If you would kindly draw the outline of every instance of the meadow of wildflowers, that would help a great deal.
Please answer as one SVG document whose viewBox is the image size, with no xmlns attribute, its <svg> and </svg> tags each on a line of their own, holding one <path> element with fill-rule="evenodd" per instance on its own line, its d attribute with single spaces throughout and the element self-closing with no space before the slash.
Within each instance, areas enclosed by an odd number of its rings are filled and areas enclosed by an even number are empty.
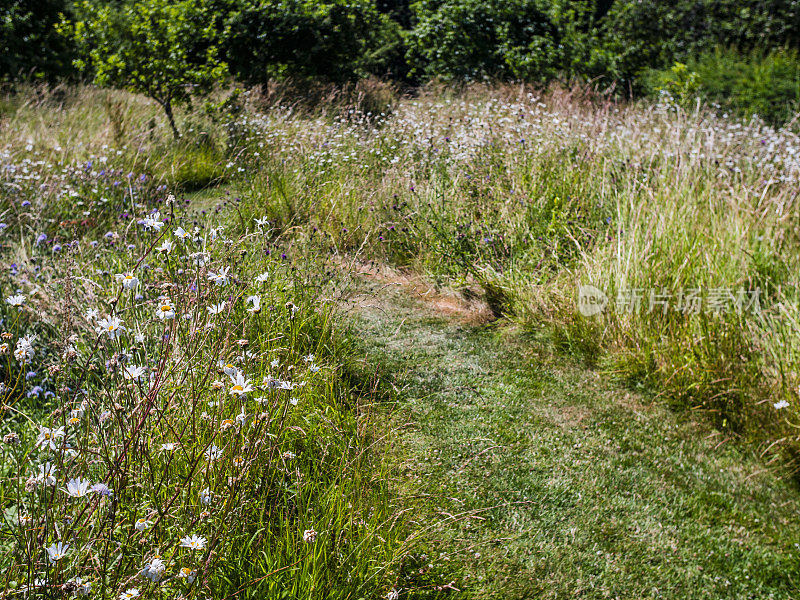
<svg viewBox="0 0 800 600">
<path fill-rule="evenodd" d="M 767 460 L 791 460 L 797 450 L 800 329 L 797 300 L 799 140 L 795 132 L 728 120 L 701 109 L 689 114 L 667 101 L 655 106 L 622 106 L 572 90 L 547 93 L 510 88 L 423 91 L 415 98 L 395 98 L 379 114 L 334 106 L 313 111 L 266 101 L 256 91 L 245 93 L 241 111 L 222 115 L 186 114 L 184 139 L 173 143 L 153 107 L 133 96 L 86 89 L 22 94 L 5 99 L 0 138 L 0 341 L 3 521 L 0 530 L 0 592 L 7 597 L 180 597 L 325 598 L 397 597 L 396 576 L 410 534 L 392 497 L 372 410 L 352 368 L 352 349 L 339 327 L 330 287 L 344 258 L 377 260 L 424 273 L 442 284 L 485 297 L 495 314 L 550 333 L 561 347 L 680 406 L 704 409 L 719 427 L 757 442 Z M 595 285 L 613 298 L 626 289 L 761 289 L 761 312 L 608 311 L 591 320 L 580 313 L 577 295 L 580 284 Z"/>
<path fill-rule="evenodd" d="M 152 176 L 118 167 L 118 155 L 108 146 L 76 163 L 59 158 L 59 149 L 24 143 L 5 148 L 2 167 L 2 384 L 2 481 L 3 521 L 0 536 L 3 597 L 83 597 L 126 598 L 162 596 L 343 597 L 382 585 L 397 541 L 391 528 L 380 464 L 367 452 L 369 411 L 360 406 L 347 379 L 347 344 L 334 336 L 316 271 L 298 269 L 281 249 L 277 233 L 266 220 L 239 222 L 228 215 L 195 213 Z"/>
</svg>

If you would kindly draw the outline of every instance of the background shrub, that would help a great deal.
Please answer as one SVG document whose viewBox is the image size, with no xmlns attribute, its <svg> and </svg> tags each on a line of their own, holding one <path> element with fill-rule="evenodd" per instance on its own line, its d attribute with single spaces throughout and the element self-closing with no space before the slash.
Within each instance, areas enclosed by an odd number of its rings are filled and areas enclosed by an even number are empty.
<svg viewBox="0 0 800 600">
<path fill-rule="evenodd" d="M 800 56 L 796 50 L 776 50 L 769 52 L 754 51 L 743 53 L 730 49 L 717 48 L 685 63 L 680 63 L 667 70 L 652 70 L 646 79 L 652 94 L 665 89 L 682 102 L 692 102 L 698 96 L 710 103 L 715 103 L 744 117 L 758 115 L 771 125 L 778 126 L 792 119 L 800 109 Z"/>
<path fill-rule="evenodd" d="M 20 78 L 49 79 L 68 76 L 72 70 L 73 49 L 68 41 L 57 34 L 54 26 L 61 20 L 60 14 L 68 11 L 71 3 L 66 0 L 7 0 L 0 4 L 0 81 Z"/>
<path fill-rule="evenodd" d="M 408 59 L 414 71 L 427 77 L 441 77 L 445 79 L 478 80 L 489 78 L 504 78 L 544 80 L 556 71 L 555 48 L 558 43 L 558 35 L 543 7 L 536 0 L 516 0 L 509 2 L 473 0 L 458 1 L 421 0 L 413 5 L 415 25 L 408 35 Z"/>
<path fill-rule="evenodd" d="M 379 13 L 374 3 L 367 0 L 330 0 L 323 2 L 299 0 L 257 2 L 253 0 L 243 0 L 233 4 L 227 17 L 225 32 L 225 53 L 236 75 L 248 83 L 264 83 L 273 78 L 283 78 L 288 76 L 320 78 L 340 82 L 372 74 L 388 74 L 399 60 L 400 26 L 384 14 Z"/>
</svg>

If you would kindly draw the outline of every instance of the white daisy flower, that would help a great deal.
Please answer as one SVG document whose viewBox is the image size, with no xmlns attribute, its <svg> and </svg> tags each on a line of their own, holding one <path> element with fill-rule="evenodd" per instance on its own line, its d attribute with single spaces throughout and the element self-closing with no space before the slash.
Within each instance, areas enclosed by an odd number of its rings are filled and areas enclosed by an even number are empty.
<svg viewBox="0 0 800 600">
<path fill-rule="evenodd" d="M 166 565 L 160 557 L 156 556 L 148 563 L 144 565 L 141 572 L 142 576 L 148 578 L 154 583 L 158 583 L 162 577 L 166 569 Z"/>
<path fill-rule="evenodd" d="M 123 368 L 123 375 L 124 379 L 129 380 L 138 380 L 145 375 L 147 371 L 144 367 L 136 365 L 125 365 Z"/>
<path fill-rule="evenodd" d="M 116 280 L 122 283 L 124 289 L 131 290 L 135 290 L 139 285 L 139 279 L 132 273 L 123 273 L 115 275 Z"/>
<path fill-rule="evenodd" d="M 172 302 L 169 298 L 162 296 L 159 300 L 158 306 L 156 310 L 156 314 L 159 319 L 164 320 L 172 320 L 175 316 L 175 310 L 174 306 Z"/>
<path fill-rule="evenodd" d="M 107 317 L 99 320 L 96 328 L 96 332 L 101 335 L 105 333 L 109 338 L 114 339 L 118 338 L 125 331 L 125 327 L 122 324 L 122 320 L 116 317 Z"/>
<path fill-rule="evenodd" d="M 219 272 L 209 272 L 207 276 L 208 280 L 213 282 L 220 286 L 226 285 L 229 281 L 229 275 L 230 267 L 222 267 Z"/>
<path fill-rule="evenodd" d="M 252 295 L 247 297 L 246 302 L 247 303 L 252 305 L 245 310 L 254 314 L 260 312 L 261 308 L 261 299 L 259 295 Z"/>
<path fill-rule="evenodd" d="M 140 591 L 136 588 L 130 588 L 124 592 L 119 596 L 120 600 L 130 600 L 136 598 L 140 596 Z"/>
<path fill-rule="evenodd" d="M 84 582 L 82 578 L 76 577 L 68 581 L 68 583 L 71 583 L 76 591 L 77 595 L 82 596 L 87 596 L 91 593 L 92 582 Z M 75 594 L 73 592 L 73 597 Z"/>
<path fill-rule="evenodd" d="M 220 304 L 211 305 L 207 307 L 208 312 L 212 315 L 217 315 L 223 312 L 226 306 L 226 302 L 222 301 L 224 302 L 218 303 Z"/>
<path fill-rule="evenodd" d="M 78 478 L 69 480 L 67 484 L 66 493 L 73 498 L 85 497 L 89 492 L 91 484 L 89 480 Z"/>
<path fill-rule="evenodd" d="M 219 368 L 228 376 L 235 376 L 235 374 L 239 372 L 239 369 L 231 363 L 227 363 L 223 360 L 220 360 L 218 363 Z"/>
<path fill-rule="evenodd" d="M 230 393 L 241 397 L 242 396 L 252 391 L 253 389 L 249 380 L 247 380 L 242 372 L 238 371 L 235 375 L 230 377 L 233 384 L 230 389 Z"/>
<path fill-rule="evenodd" d="M 134 526 L 137 531 L 142 532 L 146 531 L 153 523 L 145 518 L 140 518 L 135 522 Z"/>
<path fill-rule="evenodd" d="M 141 223 L 147 230 L 152 229 L 158 231 L 165 225 L 161 218 L 160 212 L 156 211 L 144 218 Z"/>
<path fill-rule="evenodd" d="M 13 295 L 6 298 L 6 302 L 10 305 L 16 307 L 22 306 L 26 299 L 25 296 L 20 294 L 21 295 Z"/>
<path fill-rule="evenodd" d="M 217 460 L 222 457 L 223 451 L 215 445 L 213 444 L 205 451 L 205 455 L 208 461 L 213 461 Z"/>
<path fill-rule="evenodd" d="M 48 556 L 49 562 L 53 563 L 64 558 L 69 550 L 69 545 L 66 545 L 59 541 L 46 548 Z"/>
<path fill-rule="evenodd" d="M 39 426 L 40 430 L 35 445 L 40 448 L 47 447 L 52 451 L 57 450 L 61 444 L 57 441 L 64 438 L 65 434 L 64 427 L 54 428 L 50 428 Z"/>
<path fill-rule="evenodd" d="M 195 535 L 191 536 L 186 536 L 180 540 L 180 546 L 193 550 L 202 550 L 206 547 L 207 539 L 203 537 Z"/>
</svg>

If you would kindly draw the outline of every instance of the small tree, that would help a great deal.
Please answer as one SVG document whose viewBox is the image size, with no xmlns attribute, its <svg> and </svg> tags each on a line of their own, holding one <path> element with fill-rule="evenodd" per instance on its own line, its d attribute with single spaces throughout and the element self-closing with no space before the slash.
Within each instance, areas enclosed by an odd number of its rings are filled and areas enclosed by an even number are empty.
<svg viewBox="0 0 800 600">
<path fill-rule="evenodd" d="M 75 40 L 81 58 L 75 61 L 76 67 L 90 74 L 97 85 L 116 87 L 147 95 L 162 107 L 176 139 L 180 137 L 174 120 L 173 107 L 177 104 L 189 102 L 192 94 L 206 92 L 227 75 L 227 65 L 219 58 L 216 44 L 218 35 L 214 15 L 205 2 L 198 0 L 138 0 L 122 5 L 100 4 L 87 1 L 76 4 L 74 21 L 62 21 L 61 30 Z"/>
</svg>

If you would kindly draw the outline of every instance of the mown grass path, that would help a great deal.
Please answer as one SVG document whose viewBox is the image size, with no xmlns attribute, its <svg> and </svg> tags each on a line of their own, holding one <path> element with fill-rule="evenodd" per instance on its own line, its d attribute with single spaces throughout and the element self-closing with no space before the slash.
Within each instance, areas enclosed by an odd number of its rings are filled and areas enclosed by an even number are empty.
<svg viewBox="0 0 800 600">
<path fill-rule="evenodd" d="M 409 285 L 361 275 L 366 289 L 351 313 L 370 365 L 377 366 L 400 391 L 392 453 L 398 463 L 395 487 L 419 506 L 418 526 L 430 528 L 433 549 L 427 559 L 451 577 L 466 598 L 798 598 L 798 492 L 792 483 L 779 479 L 745 449 L 726 442 L 711 429 L 611 385 L 601 376 L 550 352 L 544 343 L 502 322 L 477 324 L 466 306 Z"/>
</svg>

